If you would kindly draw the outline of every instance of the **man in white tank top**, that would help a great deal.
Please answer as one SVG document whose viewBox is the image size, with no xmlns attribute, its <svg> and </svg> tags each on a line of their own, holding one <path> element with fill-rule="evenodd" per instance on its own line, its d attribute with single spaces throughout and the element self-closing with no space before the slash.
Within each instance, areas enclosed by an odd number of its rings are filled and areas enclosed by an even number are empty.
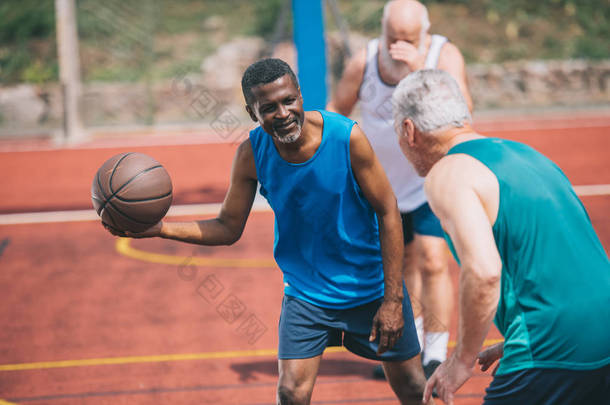
<svg viewBox="0 0 610 405">
<path fill-rule="evenodd" d="M 429 35 L 428 30 L 430 24 L 425 6 L 414 0 L 393 0 L 386 4 L 383 15 L 381 37 L 371 41 L 349 61 L 327 109 L 348 116 L 359 101 L 362 118 L 360 124 L 387 174 L 397 199 L 402 216 L 405 242 L 405 253 L 403 273 L 411 299 L 421 347 L 424 351 L 422 359 L 427 378 L 440 363 L 446 359 L 447 345 L 449 337 L 448 329 L 453 306 L 453 288 L 448 269 L 448 255 L 440 223 L 429 208 L 423 187 L 423 178 L 418 176 L 413 167 L 400 150 L 393 124 L 391 97 L 398 82 L 412 71 L 428 68 L 437 68 L 447 71 L 456 79 L 471 112 L 472 102 L 468 89 L 463 57 L 457 47 L 440 35 Z M 383 377 L 383 370 L 379 368 L 374 371 L 376 376 Z"/>
</svg>

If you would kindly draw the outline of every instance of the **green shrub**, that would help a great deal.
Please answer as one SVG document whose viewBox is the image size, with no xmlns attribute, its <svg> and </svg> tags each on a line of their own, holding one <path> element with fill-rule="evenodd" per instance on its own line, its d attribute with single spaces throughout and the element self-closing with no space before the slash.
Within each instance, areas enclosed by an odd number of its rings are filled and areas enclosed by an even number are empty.
<svg viewBox="0 0 610 405">
<path fill-rule="evenodd" d="M 76 0 L 82 71 L 85 80 L 143 80 L 147 77 L 164 78 L 186 63 L 196 69 L 200 60 L 222 42 L 239 35 L 255 35 L 272 39 L 285 0 L 264 0 L 248 2 L 241 0 Z M 604 0 L 422 0 L 433 12 L 433 32 L 445 33 L 459 46 L 468 62 L 495 62 L 526 58 L 578 58 L 601 59 L 610 57 L 610 4 Z M 26 81 L 38 83 L 57 80 L 57 59 L 55 42 L 55 0 L 0 0 L 0 84 Z M 386 0 L 337 0 L 341 12 L 351 31 L 370 37 L 379 35 L 382 8 Z M 292 15 L 289 11 L 282 40 L 291 39 Z M 196 38 L 183 47 L 180 52 L 173 54 L 173 48 L 180 48 L 181 43 L 172 44 L 174 38 Z M 221 23 L 214 28 L 205 27 L 205 22 L 216 15 Z M 334 29 L 335 25 L 327 8 L 327 29 Z M 163 49 L 154 48 L 156 41 L 163 44 Z"/>
</svg>

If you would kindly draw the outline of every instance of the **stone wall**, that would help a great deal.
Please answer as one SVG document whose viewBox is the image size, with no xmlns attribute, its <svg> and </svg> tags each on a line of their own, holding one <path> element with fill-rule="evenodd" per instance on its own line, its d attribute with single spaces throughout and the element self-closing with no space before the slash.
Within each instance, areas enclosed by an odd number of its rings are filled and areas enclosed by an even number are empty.
<svg viewBox="0 0 610 405">
<path fill-rule="evenodd" d="M 240 85 L 241 73 L 251 61 L 256 60 L 263 50 L 263 41 L 245 38 L 220 48 L 214 55 L 203 61 L 199 72 L 182 72 L 171 80 L 150 86 L 134 83 L 90 83 L 85 85 L 81 106 L 86 126 L 114 126 L 187 123 L 209 124 L 223 112 L 228 112 L 246 126 L 249 120 L 244 111 Z M 598 61 L 571 60 L 567 61 L 530 61 L 491 65 L 470 65 L 466 68 L 476 111 L 494 109 L 564 107 L 578 107 L 610 105 L 610 60 Z M 22 85 L 0 88 L 0 134 L 13 135 L 51 130 L 61 128 L 63 110 L 60 86 L 56 84 L 43 86 Z M 275 55 L 283 58 L 294 66 L 294 49 L 286 44 L 276 47 Z"/>
<path fill-rule="evenodd" d="M 610 104 L 610 60 L 595 62 L 589 62 L 581 60 L 571 60 L 567 61 L 542 61 L 516 62 L 499 65 L 468 65 L 468 73 L 469 83 L 475 103 L 476 109 L 564 106 L 581 106 Z"/>
</svg>

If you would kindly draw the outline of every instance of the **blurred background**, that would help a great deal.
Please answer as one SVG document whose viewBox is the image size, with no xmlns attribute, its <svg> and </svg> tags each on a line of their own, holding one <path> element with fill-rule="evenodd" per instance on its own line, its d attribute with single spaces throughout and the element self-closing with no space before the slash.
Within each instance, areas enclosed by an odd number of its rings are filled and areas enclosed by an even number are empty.
<svg viewBox="0 0 610 405">
<path fill-rule="evenodd" d="M 82 84 L 78 98 L 80 119 L 90 138 L 114 132 L 144 130 L 151 127 L 176 131 L 186 128 L 209 128 L 221 110 L 229 113 L 231 119 L 243 127 L 251 124 L 244 111 L 240 85 L 241 75 L 246 66 L 262 56 L 275 55 L 296 66 L 290 0 L 241 1 L 183 0 L 75 0 L 74 4 L 76 25 L 74 32 L 78 53 L 78 75 Z M 468 76 L 477 114 L 498 110 L 538 111 L 553 108 L 596 108 L 610 105 L 610 5 L 607 0 L 426 0 L 432 25 L 430 32 L 445 35 L 462 51 L 468 65 Z M 1 0 L 0 5 L 0 137 L 54 137 L 61 140 L 65 127 L 66 93 L 59 80 L 58 27 L 66 23 L 56 17 L 55 0 Z M 329 91 L 343 70 L 346 56 L 380 34 L 381 0 L 324 1 Z M 201 111 L 195 102 L 202 97 L 211 100 L 216 113 Z M 220 133 L 225 142 L 237 134 Z"/>
</svg>

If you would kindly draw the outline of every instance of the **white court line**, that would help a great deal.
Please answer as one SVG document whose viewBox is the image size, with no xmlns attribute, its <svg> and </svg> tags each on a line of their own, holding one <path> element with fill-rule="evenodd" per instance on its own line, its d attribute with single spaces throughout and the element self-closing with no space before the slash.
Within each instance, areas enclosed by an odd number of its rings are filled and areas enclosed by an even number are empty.
<svg viewBox="0 0 610 405">
<path fill-rule="evenodd" d="M 217 138 L 205 135 L 185 135 L 181 134 L 175 136 L 163 135 L 156 138 L 152 136 L 147 139 L 138 138 L 128 139 L 104 139 L 88 141 L 80 144 L 69 145 L 39 144 L 34 143 L 30 144 L 25 143 L 21 144 L 4 144 L 0 143 L 0 153 L 49 152 L 63 150 L 78 151 L 127 148 L 152 147 L 175 146 L 204 145 L 216 144 L 231 145 L 237 145 L 242 142 L 238 140 L 230 142 L 217 136 Z"/>
<path fill-rule="evenodd" d="M 63 150 L 85 150 L 148 147 L 199 145 L 216 144 L 237 145 L 247 137 L 239 136 L 224 139 L 208 127 L 203 127 L 165 126 L 167 127 L 139 128 L 125 131 L 125 136 L 96 137 L 85 142 L 72 145 L 56 145 L 51 142 L 34 143 L 30 144 L 16 142 L 0 143 L 0 153 L 25 152 L 39 152 Z M 514 132 L 525 131 L 574 129 L 587 128 L 606 128 L 610 126 L 610 120 L 604 110 L 598 114 L 586 115 L 575 114 L 570 118 L 565 118 L 568 112 L 563 115 L 533 118 L 525 116 L 503 116 L 495 118 L 487 116 L 479 117 L 475 116 L 473 125 L 475 129 L 481 132 Z M 103 133 L 116 131 L 116 128 L 91 128 L 91 133 Z M 236 128 L 235 133 L 244 135 L 252 129 L 252 126 Z M 354 120 L 361 121 L 358 115 Z M 141 135 L 146 131 L 150 135 Z"/>
<path fill-rule="evenodd" d="M 515 132 L 524 131 L 524 132 L 545 130 L 546 131 L 552 131 L 576 129 L 607 128 L 610 124 L 606 122 L 583 124 L 574 124 L 548 125 L 543 123 L 537 124 L 508 124 L 504 125 L 495 123 L 483 122 L 475 122 L 473 125 L 474 129 L 484 134 L 488 132 L 496 133 L 497 132 Z"/>
<path fill-rule="evenodd" d="M 33 224 L 50 223 L 73 222 L 98 221 L 99 217 L 93 209 L 87 210 L 79 210 L 23 213 L 5 214 L 0 214 L 0 225 Z M 207 204 L 198 204 L 176 205 L 171 207 L 167 214 L 168 217 L 204 215 L 213 215 L 220 211 L 221 203 L 209 203 Z M 579 185 L 573 187 L 578 196 L 601 196 L 610 195 L 610 184 L 602 184 L 598 185 Z M 271 208 L 265 200 L 258 195 L 253 204 L 252 211 L 257 212 L 270 212 Z"/>
<path fill-rule="evenodd" d="M 598 185 L 581 185 L 573 186 L 575 191 L 578 196 L 597 196 L 610 195 L 610 184 L 602 184 Z"/>
<path fill-rule="evenodd" d="M 4 214 L 0 215 L 0 225 L 33 224 L 51 223 L 74 222 L 99 221 L 99 217 L 93 208 L 88 210 L 79 210 L 23 213 L 9 214 Z M 211 203 L 209 204 L 193 204 L 172 206 L 168 212 L 167 217 L 179 216 L 208 215 L 216 214 L 220 211 L 221 203 Z M 262 201 L 255 201 L 252 208 L 253 212 L 263 212 L 272 211 L 267 203 Z"/>
</svg>

